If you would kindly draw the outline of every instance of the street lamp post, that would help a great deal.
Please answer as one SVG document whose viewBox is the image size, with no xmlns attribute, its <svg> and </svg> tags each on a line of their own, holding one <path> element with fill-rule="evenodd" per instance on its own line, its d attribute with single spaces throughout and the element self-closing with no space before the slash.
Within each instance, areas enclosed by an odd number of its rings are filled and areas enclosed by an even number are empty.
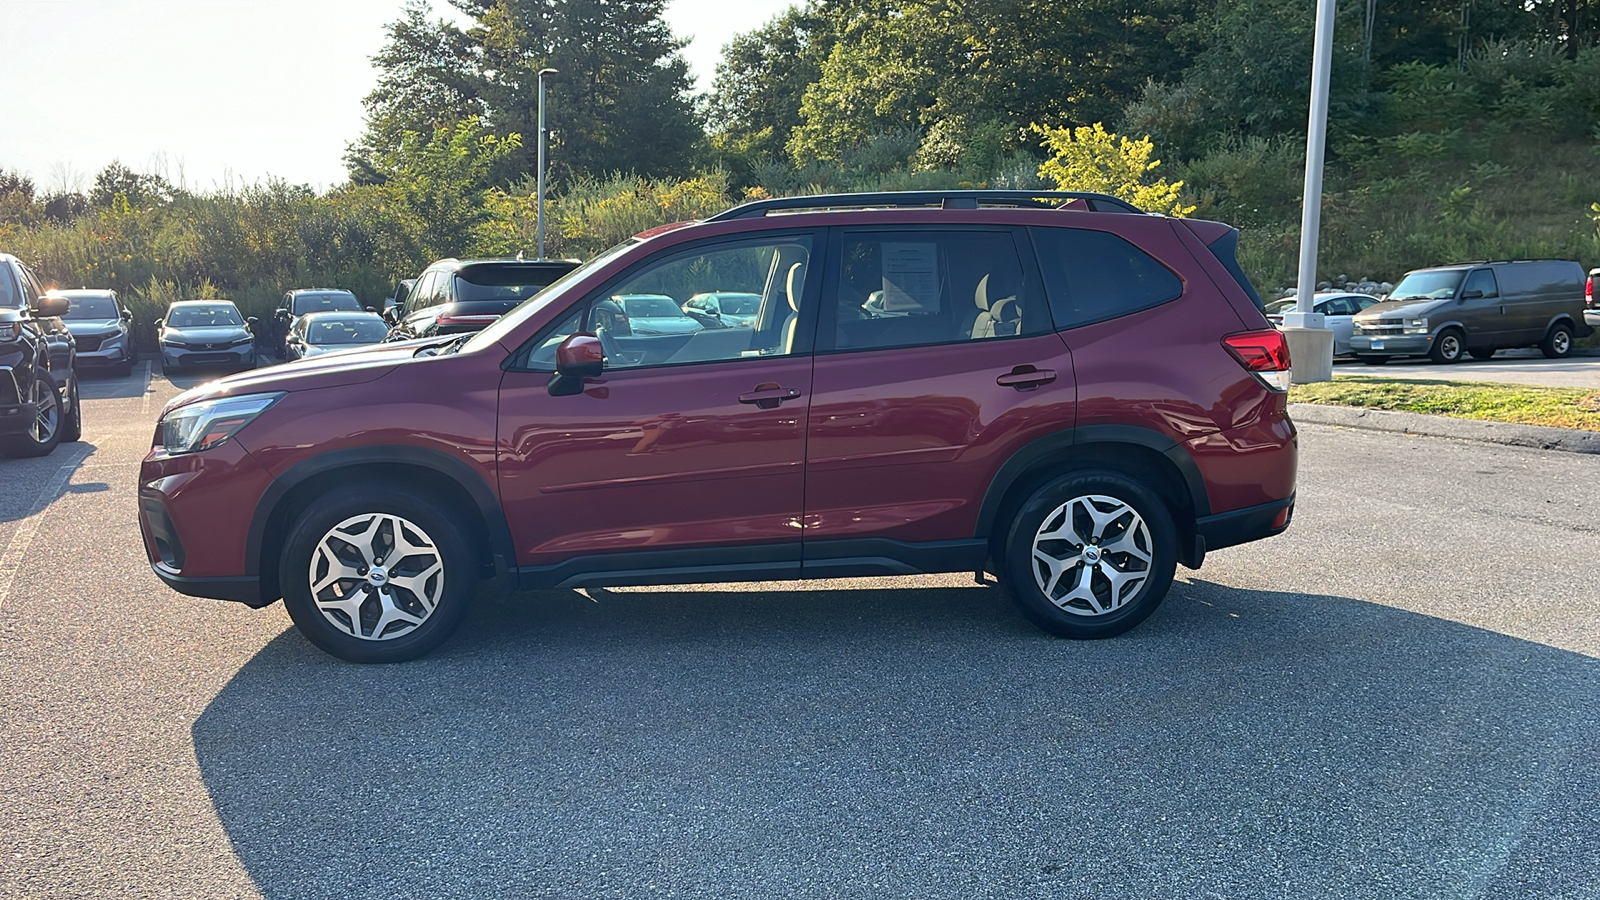
<svg viewBox="0 0 1600 900">
<path fill-rule="evenodd" d="M 558 70 L 551 68 L 545 68 L 538 71 L 538 126 L 537 149 L 537 244 L 538 258 L 545 259 L 544 213 L 546 186 L 546 143 L 547 142 L 545 76 L 559 74 Z"/>
<path fill-rule="evenodd" d="M 1283 324 L 1290 351 L 1293 381 L 1300 383 L 1332 380 L 1333 333 L 1325 327 L 1324 316 L 1313 311 L 1318 253 L 1333 34 L 1335 18 L 1335 0 L 1318 0 L 1310 98 L 1302 225 L 1296 308 L 1284 315 Z"/>
</svg>

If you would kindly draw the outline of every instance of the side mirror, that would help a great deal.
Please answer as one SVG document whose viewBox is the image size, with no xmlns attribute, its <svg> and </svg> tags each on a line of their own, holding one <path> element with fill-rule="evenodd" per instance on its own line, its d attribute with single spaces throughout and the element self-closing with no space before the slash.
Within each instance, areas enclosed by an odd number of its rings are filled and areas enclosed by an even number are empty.
<svg viewBox="0 0 1600 900">
<path fill-rule="evenodd" d="M 595 335 L 581 332 L 569 336 L 556 349 L 556 374 L 550 379 L 548 390 L 551 396 L 564 396 L 582 393 L 584 378 L 601 375 L 604 367 L 604 354 L 601 342 Z"/>
<path fill-rule="evenodd" d="M 398 306 L 392 306 L 384 310 L 381 317 L 384 321 L 392 326 L 398 324 Z"/>
<path fill-rule="evenodd" d="M 120 311 L 120 318 L 125 321 L 129 322 L 133 322 L 133 315 L 131 311 L 125 308 Z"/>
<path fill-rule="evenodd" d="M 1460 296 L 1460 300 L 1478 299 L 1484 296 L 1483 290 L 1469 290 L 1464 292 Z"/>
<path fill-rule="evenodd" d="M 160 328 L 164 326 L 164 318 L 158 318 L 152 323 L 154 327 Z"/>
<path fill-rule="evenodd" d="M 47 318 L 63 316 L 70 310 L 70 303 L 66 298 L 54 296 L 46 296 L 38 299 L 37 303 L 33 306 L 32 311 L 34 315 Z"/>
<path fill-rule="evenodd" d="M 255 317 L 246 317 L 246 324 L 252 327 L 258 324 L 259 320 Z"/>
<path fill-rule="evenodd" d="M 274 316 L 278 321 L 287 321 L 289 318 L 289 314 L 288 310 L 279 308 L 275 313 Z"/>
<path fill-rule="evenodd" d="M 373 313 L 377 311 L 374 307 L 368 306 L 364 308 L 366 312 Z"/>
</svg>

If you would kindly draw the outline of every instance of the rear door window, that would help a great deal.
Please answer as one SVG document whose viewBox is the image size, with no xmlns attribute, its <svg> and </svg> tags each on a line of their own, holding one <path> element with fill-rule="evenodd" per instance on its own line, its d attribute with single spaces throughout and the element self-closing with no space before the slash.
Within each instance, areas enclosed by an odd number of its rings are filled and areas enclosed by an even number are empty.
<svg viewBox="0 0 1600 900">
<path fill-rule="evenodd" d="M 1008 230 L 982 231 L 909 230 L 901 232 L 848 232 L 844 234 L 836 287 L 824 305 L 832 322 L 824 321 L 825 349 L 844 351 L 966 342 L 1049 332 L 1051 326 L 1040 289 L 1029 280 L 1021 263 L 1014 234 Z"/>
<path fill-rule="evenodd" d="M 1064 227 L 1030 228 L 1056 329 L 1064 330 L 1118 317 L 1171 302 L 1183 294 L 1183 284 L 1180 278 L 1154 258 L 1120 236 L 1107 232 Z"/>
</svg>

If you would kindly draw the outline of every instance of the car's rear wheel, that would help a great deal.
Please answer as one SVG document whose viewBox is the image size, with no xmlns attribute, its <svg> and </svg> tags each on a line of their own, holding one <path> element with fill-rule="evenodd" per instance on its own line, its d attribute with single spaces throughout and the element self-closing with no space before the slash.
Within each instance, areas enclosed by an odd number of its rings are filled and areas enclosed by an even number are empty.
<svg viewBox="0 0 1600 900">
<path fill-rule="evenodd" d="M 1096 469 L 1067 474 L 1040 487 L 1022 506 L 1011 525 L 1006 544 L 1006 581 L 1022 612 L 1039 627 L 1058 635 L 1078 639 L 1111 637 L 1127 631 L 1146 619 L 1162 601 L 1170 588 L 1176 565 L 1177 533 L 1169 507 L 1151 491 L 1121 472 Z"/>
<path fill-rule="evenodd" d="M 1570 326 L 1564 323 L 1554 324 L 1539 345 L 1544 356 L 1551 359 L 1564 358 L 1570 355 L 1572 348 L 1572 330 Z"/>
<path fill-rule="evenodd" d="M 35 405 L 34 417 L 23 432 L 5 436 L 0 442 L 0 453 L 13 457 L 42 457 L 52 452 L 63 438 L 63 413 L 59 387 L 52 376 L 47 372 L 39 369 L 26 399 Z"/>
<path fill-rule="evenodd" d="M 1437 337 L 1429 353 L 1430 358 L 1436 363 L 1451 364 L 1459 362 L 1466 352 L 1465 341 L 1465 336 L 1459 329 L 1449 328 L 1441 332 Z"/>
<path fill-rule="evenodd" d="M 70 386 L 67 392 L 67 407 L 62 417 L 61 436 L 61 442 L 75 442 L 80 440 L 82 436 L 82 413 L 79 389 L 79 379 L 75 371 L 71 376 Z"/>
<path fill-rule="evenodd" d="M 430 496 L 397 486 L 368 484 L 344 487 L 316 501 L 292 526 L 280 563 L 280 580 L 287 609 L 299 630 L 315 645 L 334 656 L 354 662 L 398 662 L 422 656 L 446 639 L 460 624 L 477 583 L 473 554 L 463 537 L 467 529 L 457 516 Z"/>
</svg>

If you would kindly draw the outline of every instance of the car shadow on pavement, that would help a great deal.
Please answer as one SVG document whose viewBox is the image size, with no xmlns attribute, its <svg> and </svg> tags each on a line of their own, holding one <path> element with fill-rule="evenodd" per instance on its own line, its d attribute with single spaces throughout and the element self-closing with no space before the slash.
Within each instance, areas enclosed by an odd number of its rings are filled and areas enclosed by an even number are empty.
<svg viewBox="0 0 1600 900">
<path fill-rule="evenodd" d="M 99 450 L 98 446 L 87 441 L 62 442 L 48 456 L 28 458 L 0 458 L 0 524 L 19 521 L 46 508 L 67 493 L 95 492 L 110 489 L 103 483 L 73 485 L 71 480 L 81 467 Z M 0 541 L 0 554 L 6 548 Z"/>
<path fill-rule="evenodd" d="M 398 666 L 352 666 L 322 655 L 292 631 L 275 638 L 221 690 L 192 728 L 201 773 L 238 855 L 265 896 L 612 897 L 935 897 L 1580 896 L 1600 882 L 1594 810 L 1600 791 L 1600 660 L 1351 598 L 1243 590 L 1182 581 L 1152 620 L 1120 639 L 1070 643 L 1033 630 L 995 588 L 606 591 L 596 603 L 575 592 L 547 592 L 479 606 L 460 633 L 430 658 Z"/>
</svg>

